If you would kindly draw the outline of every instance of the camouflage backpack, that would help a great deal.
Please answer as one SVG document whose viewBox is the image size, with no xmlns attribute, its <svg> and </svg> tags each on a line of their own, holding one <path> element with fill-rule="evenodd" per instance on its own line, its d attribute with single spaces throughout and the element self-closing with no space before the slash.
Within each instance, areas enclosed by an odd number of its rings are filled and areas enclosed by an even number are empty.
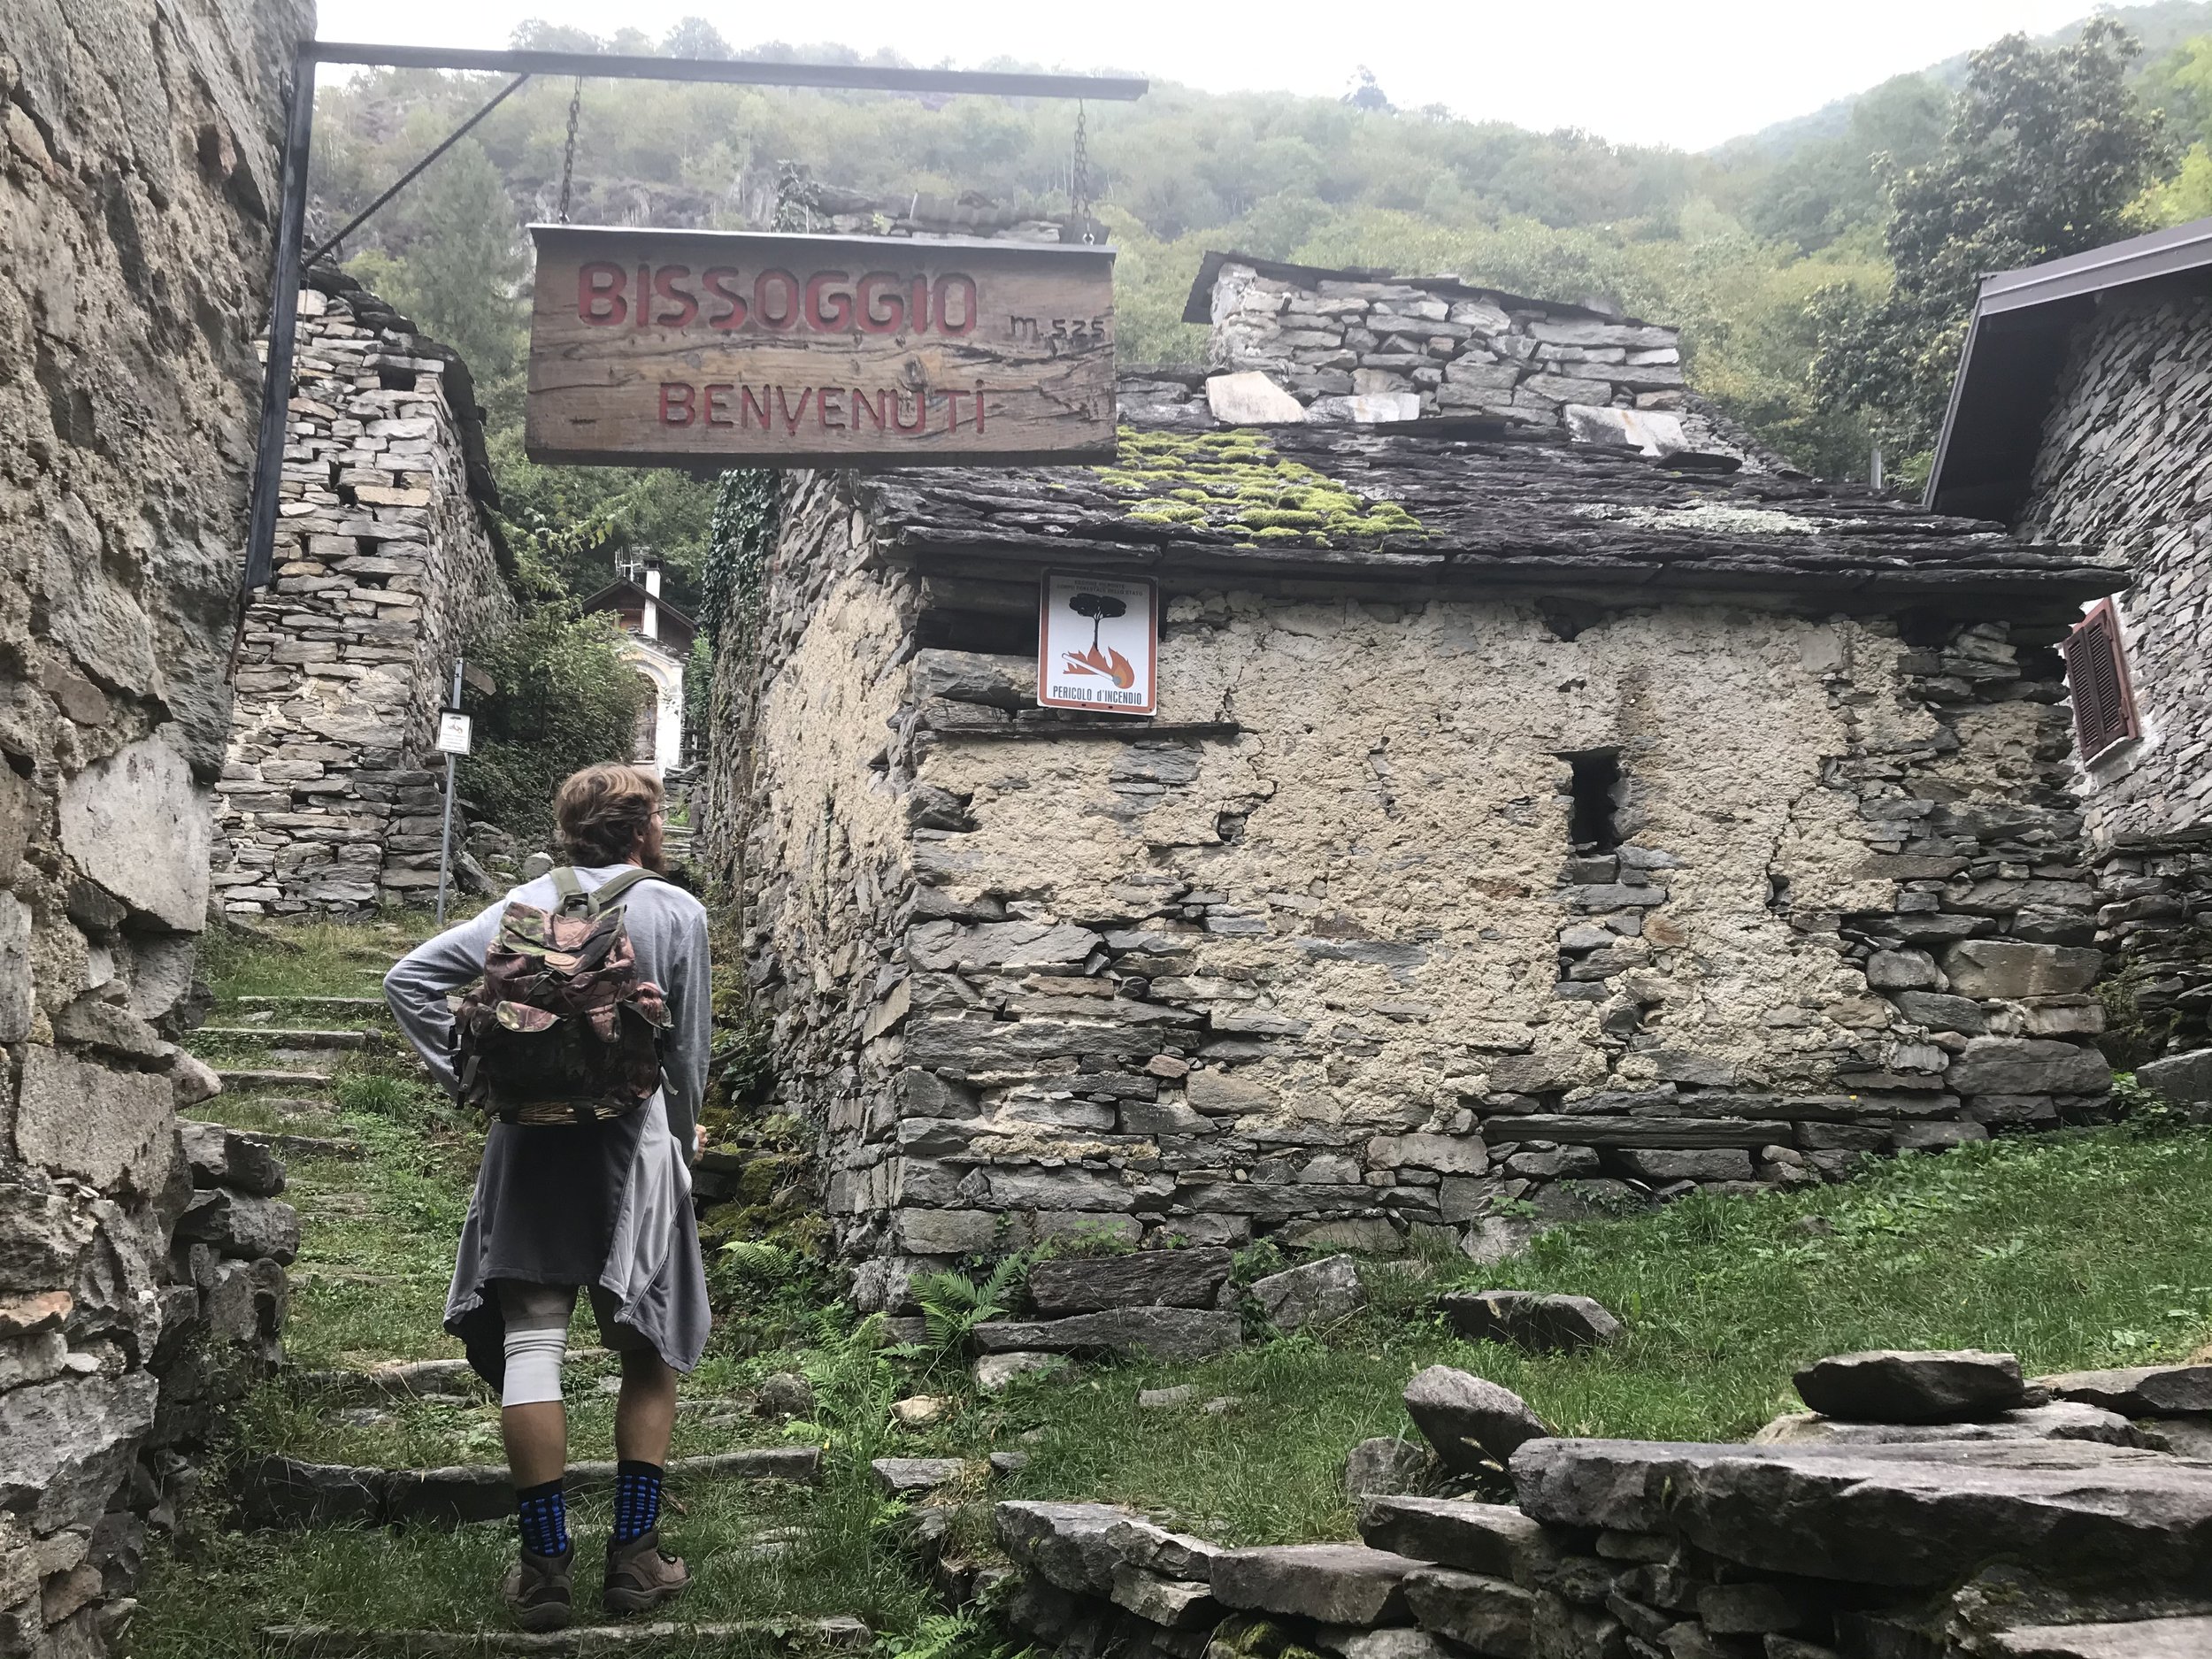
<svg viewBox="0 0 2212 1659">
<path fill-rule="evenodd" d="M 603 1121 L 633 1112 L 661 1087 L 660 1039 L 670 1020 L 662 988 L 640 978 L 619 897 L 651 873 L 641 869 L 626 872 L 587 894 L 571 868 L 550 872 L 561 901 L 552 911 L 510 902 L 487 953 L 483 981 L 463 1000 L 455 1019 L 453 1053 L 463 1100 L 504 1121 L 531 1125 Z"/>
</svg>

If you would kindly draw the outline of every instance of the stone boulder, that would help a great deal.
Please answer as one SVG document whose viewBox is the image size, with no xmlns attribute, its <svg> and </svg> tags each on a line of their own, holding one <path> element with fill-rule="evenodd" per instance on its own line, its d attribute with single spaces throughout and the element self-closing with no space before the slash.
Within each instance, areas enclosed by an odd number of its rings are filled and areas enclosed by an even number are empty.
<svg viewBox="0 0 2212 1659">
<path fill-rule="evenodd" d="M 987 1355 L 1014 1353 L 1138 1355 L 1171 1362 L 1186 1363 L 1213 1357 L 1239 1347 L 1242 1340 L 1242 1319 L 1238 1313 L 1181 1308 L 1134 1308 L 1114 1310 L 1038 1322 L 988 1321 L 974 1325 L 970 1336 L 978 1353 Z"/>
<path fill-rule="evenodd" d="M 1525 1583 L 1560 1559 L 1560 1547 L 1540 1524 L 1513 1506 L 1445 1499 L 1402 1496 L 1372 1498 L 1360 1507 L 1358 1524 L 1362 1538 L 1372 1547 L 1462 1571 Z"/>
<path fill-rule="evenodd" d="M 1477 1473 L 1488 1461 L 1504 1464 L 1524 1442 L 1548 1435 L 1549 1430 L 1517 1394 L 1469 1373 L 1441 1365 L 1427 1368 L 1412 1378 L 1402 1395 L 1407 1409 L 1443 1463 L 1456 1473 Z"/>
<path fill-rule="evenodd" d="M 985 1394 L 1002 1394 L 1021 1378 L 1048 1376 L 1069 1371 L 1071 1363 L 1066 1356 L 1058 1354 L 1010 1352 L 983 1355 L 975 1360 L 971 1372 L 977 1390 Z"/>
<path fill-rule="evenodd" d="M 1409 1609 L 1423 1629 L 1462 1644 L 1480 1655 L 1517 1655 L 1530 1653 L 1537 1602 L 1536 1594 L 1509 1580 L 1432 1565 L 1407 1576 L 1403 1589 Z"/>
<path fill-rule="evenodd" d="M 1369 1497 L 1414 1494 L 1424 1490 L 1436 1476 L 1436 1460 L 1427 1446 L 1401 1438 L 1376 1437 L 1359 1441 L 1346 1456 L 1345 1486 L 1348 1495 L 1356 1501 Z"/>
<path fill-rule="evenodd" d="M 198 933 L 204 924 L 208 897 L 211 826 L 210 794 L 195 784 L 184 756 L 165 737 L 179 729 L 172 725 L 87 767 L 62 786 L 58 816 L 62 847 L 86 876 L 135 910 L 180 933 Z"/>
<path fill-rule="evenodd" d="M 2149 1062 L 2137 1067 L 2134 1075 L 2138 1084 L 2157 1094 L 2171 1105 L 2200 1118 L 2212 1111 L 2212 1048 Z"/>
<path fill-rule="evenodd" d="M 1671 1534 L 1741 1566 L 1781 1574 L 1899 1587 L 1959 1584 L 1993 1560 L 2063 1560 L 2070 1578 L 2108 1577 L 2131 1586 L 2201 1586 L 2212 1573 L 2212 1471 L 2157 1453 L 2072 1441 L 1960 1441 L 1880 1446 L 1728 1446 L 1542 1439 L 1523 1447 L 1511 1465 L 1521 1509 L 1546 1525 Z"/>
<path fill-rule="evenodd" d="M 1325 1323 L 1345 1317 L 1364 1305 L 1366 1298 L 1355 1261 L 1349 1256 L 1339 1256 L 1291 1268 L 1259 1279 L 1250 1286 L 1249 1294 L 1260 1305 L 1270 1323 L 1279 1331 L 1290 1332 L 1312 1323 Z"/>
<path fill-rule="evenodd" d="M 158 1384 L 151 1375 L 140 1371 L 121 1376 L 67 1377 L 0 1393 L 0 1505 L 19 1511 L 40 1533 L 89 1525 L 98 1518 L 132 1466 L 140 1441 L 154 1422 Z"/>
<path fill-rule="evenodd" d="M 1214 1562 L 1223 1551 L 1219 1547 L 1199 1538 L 1171 1532 L 1148 1522 L 1133 1518 L 1115 1523 L 1107 1529 L 1106 1542 L 1124 1563 L 1160 1577 L 1209 1584 Z"/>
<path fill-rule="evenodd" d="M 15 1148 L 23 1162 L 110 1190 L 126 1182 L 142 1195 L 152 1196 L 174 1152 L 172 1087 L 164 1077 L 82 1063 L 50 1047 L 32 1043 L 22 1049 L 19 1095 L 15 1119 Z"/>
<path fill-rule="evenodd" d="M 1407 1557 L 1360 1546 L 1322 1544 L 1228 1550 L 1215 1559 L 1210 1579 L 1214 1598 L 1230 1609 L 1314 1620 L 1325 1624 L 1366 1626 L 1402 1622 L 1406 1615 L 1403 1580 L 1424 1564 Z"/>
<path fill-rule="evenodd" d="M 269 1258 L 288 1266 L 297 1256 L 300 1237 L 298 1217 L 293 1207 L 275 1199 L 252 1197 L 224 1189 L 210 1189 L 196 1193 L 176 1227 L 175 1238 L 180 1242 L 208 1242 L 223 1256 L 251 1260 Z"/>
<path fill-rule="evenodd" d="M 2034 1385 L 2062 1401 L 2075 1402 L 2134 1417 L 2157 1417 L 2212 1413 L 2212 1365 L 2183 1364 L 2072 1372 L 2037 1379 Z"/>
<path fill-rule="evenodd" d="M 968 1466 L 961 1458 L 911 1458 L 887 1457 L 874 1460 L 870 1466 L 878 1484 L 887 1495 L 898 1497 L 931 1491 L 960 1480 Z"/>
<path fill-rule="evenodd" d="M 1537 1294 L 1508 1290 L 1452 1293 L 1440 1298 L 1438 1305 L 1454 1333 L 1468 1340 L 1499 1341 L 1532 1353 L 1601 1347 L 1618 1341 L 1626 1333 L 1621 1322 L 1598 1302 L 1586 1296 Z"/>
<path fill-rule="evenodd" d="M 2124 1447 L 2143 1444 L 2127 1417 L 2116 1411 L 2062 1399 L 2046 1405 L 2004 1410 L 1984 1421 L 1909 1424 L 1843 1421 L 1814 1413 L 1787 1413 L 1768 1423 L 1753 1436 L 1750 1444 L 1907 1444 L 1939 1440 L 2078 1440 Z"/>
<path fill-rule="evenodd" d="M 1043 1318 L 1119 1309 L 1150 1307 L 1210 1308 L 1232 1268 L 1231 1251 L 1219 1247 L 1050 1259 L 1036 1263 L 1028 1273 L 1028 1295 L 1033 1310 Z"/>
<path fill-rule="evenodd" d="M 1976 998 L 2012 1000 L 2075 995 L 2089 988 L 2103 968 L 2103 956 L 2096 949 L 2006 941 L 1975 939 L 1956 942 L 1944 953 L 1943 967 L 1954 995 Z"/>
<path fill-rule="evenodd" d="M 179 1125 L 195 1187 L 205 1188 L 227 1187 L 254 1197 L 273 1197 L 285 1190 L 286 1167 L 266 1141 L 215 1124 L 188 1122 Z"/>
<path fill-rule="evenodd" d="M 1848 1422 L 1887 1424 L 1926 1424 L 1960 1421 L 2011 1409 L 2024 1403 L 2024 1385 L 2016 1356 L 1970 1350 L 1947 1351 L 1875 1350 L 1826 1357 L 1796 1372 L 1793 1381 L 1801 1397 L 1816 1414 Z"/>
<path fill-rule="evenodd" d="M 1104 1598 L 1111 1595 L 1115 1571 L 1123 1561 L 1108 1535 L 1121 1523 L 1141 1520 L 1124 1507 L 1102 1504 L 1010 1501 L 995 1505 L 995 1525 L 1000 1543 L 1012 1561 L 1064 1591 Z"/>
<path fill-rule="evenodd" d="M 1944 1086 L 1962 1094 L 2101 1094 L 2110 1088 L 2110 1067 L 2097 1050 L 2055 1040 L 1982 1036 L 1971 1038 L 1944 1075 Z"/>
</svg>

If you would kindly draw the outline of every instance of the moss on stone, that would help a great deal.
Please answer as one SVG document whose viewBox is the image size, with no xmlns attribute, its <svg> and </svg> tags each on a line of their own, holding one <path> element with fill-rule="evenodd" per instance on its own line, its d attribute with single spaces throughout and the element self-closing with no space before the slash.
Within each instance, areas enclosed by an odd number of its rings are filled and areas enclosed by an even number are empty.
<svg viewBox="0 0 2212 1659">
<path fill-rule="evenodd" d="M 1421 522 L 1396 502 L 1371 500 L 1310 467 L 1280 456 L 1264 435 L 1243 431 L 1199 433 L 1137 432 L 1124 428 L 1116 465 L 1093 469 L 1102 485 L 1133 497 L 1129 517 L 1141 522 L 1200 525 L 1272 541 L 1309 534 L 1319 546 L 1394 535 L 1425 535 Z"/>
</svg>

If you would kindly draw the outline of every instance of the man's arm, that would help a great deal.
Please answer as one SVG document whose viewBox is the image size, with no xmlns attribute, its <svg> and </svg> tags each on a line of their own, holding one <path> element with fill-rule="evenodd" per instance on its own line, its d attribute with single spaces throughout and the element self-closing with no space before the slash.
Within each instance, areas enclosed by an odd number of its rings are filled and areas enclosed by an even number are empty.
<svg viewBox="0 0 2212 1659">
<path fill-rule="evenodd" d="M 449 1094 L 457 1094 L 457 1082 L 449 1060 L 452 1019 L 446 998 L 481 977 L 486 950 L 496 933 L 504 903 L 495 903 L 470 921 L 459 924 L 416 948 L 394 965 L 382 980 L 386 999 L 401 1029 L 438 1082 Z"/>
<path fill-rule="evenodd" d="M 664 987 L 672 1022 L 664 1048 L 663 1068 L 666 1081 L 665 1104 L 671 1133 L 689 1156 L 695 1151 L 695 1132 L 702 1102 L 711 1038 L 711 993 L 707 924 L 703 911 L 696 911 L 683 924 L 671 960 L 670 983 Z"/>
</svg>

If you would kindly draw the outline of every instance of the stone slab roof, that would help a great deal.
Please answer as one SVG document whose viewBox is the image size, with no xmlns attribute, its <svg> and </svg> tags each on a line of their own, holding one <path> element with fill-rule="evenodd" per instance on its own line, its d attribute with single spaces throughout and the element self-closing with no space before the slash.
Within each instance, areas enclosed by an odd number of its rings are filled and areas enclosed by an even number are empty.
<svg viewBox="0 0 2212 1659">
<path fill-rule="evenodd" d="M 1071 561 L 1187 572 L 1670 591 L 1753 590 L 1886 608 L 1952 600 L 2066 615 L 2083 600 L 2124 588 L 2125 571 L 2072 548 L 2025 546 L 1990 522 L 1944 516 L 1858 488 L 1740 468 L 1735 457 L 1680 453 L 1664 459 L 1476 422 L 1427 420 L 1385 427 L 1334 425 L 1203 430 L 1124 427 L 1118 461 L 1104 467 L 901 470 L 862 480 L 888 553 L 894 557 L 965 555 L 1035 564 Z"/>
</svg>

